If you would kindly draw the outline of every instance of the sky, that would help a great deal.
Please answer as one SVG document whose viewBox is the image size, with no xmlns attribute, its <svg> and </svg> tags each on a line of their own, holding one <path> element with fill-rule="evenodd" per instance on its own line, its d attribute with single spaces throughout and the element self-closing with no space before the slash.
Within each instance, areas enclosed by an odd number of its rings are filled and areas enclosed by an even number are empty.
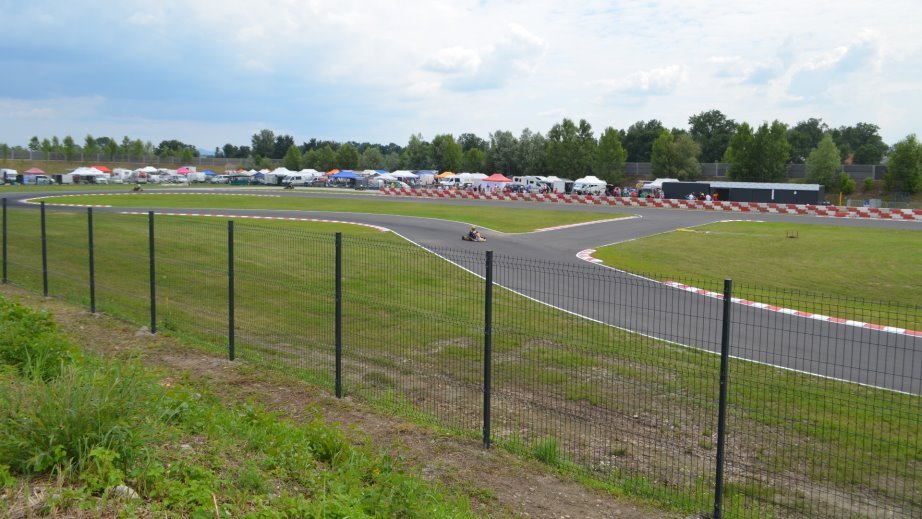
<svg viewBox="0 0 922 519">
<path fill-rule="evenodd" d="M 689 116 L 715 108 L 737 121 L 756 125 L 777 119 L 790 125 L 815 116 L 834 128 L 864 122 L 876 124 L 888 145 L 922 130 L 922 4 L 917 0 L 850 1 L 584 0 L 259 0 L 0 0 L 0 143 L 26 146 L 32 137 L 72 136 L 81 145 L 86 134 L 158 142 L 173 138 L 209 151 L 228 143 L 249 146 L 252 135 L 263 129 L 293 136 L 297 144 L 312 138 L 406 144 L 413 133 L 430 141 L 436 134 L 472 132 L 484 138 L 498 129 L 518 135 L 525 128 L 544 133 L 563 118 L 588 120 L 597 135 L 608 126 L 624 130 L 636 121 L 658 119 L 668 127 L 687 128 Z"/>
</svg>

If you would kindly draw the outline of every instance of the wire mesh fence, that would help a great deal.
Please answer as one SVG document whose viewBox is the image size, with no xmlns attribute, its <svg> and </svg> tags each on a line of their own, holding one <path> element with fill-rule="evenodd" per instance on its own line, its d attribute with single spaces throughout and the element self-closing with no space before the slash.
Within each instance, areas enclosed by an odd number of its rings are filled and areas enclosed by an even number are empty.
<svg viewBox="0 0 922 519">
<path fill-rule="evenodd" d="M 466 250 L 419 248 L 388 233 L 339 236 L 266 223 L 98 213 L 47 211 L 43 231 L 40 211 L 7 210 L 4 219 L 4 269 L 9 283 L 85 305 L 156 330 L 179 334 L 254 363 L 284 369 L 340 395 L 349 395 L 557 465 L 578 469 L 591 476 L 680 509 L 729 517 L 919 517 L 922 513 L 922 349 L 918 307 L 748 286 L 722 287 L 715 281 L 638 276 L 589 264 L 556 263 Z"/>
</svg>

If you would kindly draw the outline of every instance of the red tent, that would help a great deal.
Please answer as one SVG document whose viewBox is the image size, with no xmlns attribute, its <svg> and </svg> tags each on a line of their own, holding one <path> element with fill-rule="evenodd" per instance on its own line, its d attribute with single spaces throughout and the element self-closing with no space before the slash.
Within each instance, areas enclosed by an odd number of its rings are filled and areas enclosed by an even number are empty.
<svg viewBox="0 0 922 519">
<path fill-rule="evenodd" d="M 45 174 L 45 171 L 42 170 L 36 167 L 33 167 L 29 169 L 24 171 L 24 174 L 34 175 L 39 174 Z"/>
<path fill-rule="evenodd" d="M 512 182 L 512 180 L 499 173 L 495 173 L 487 177 L 482 180 L 484 182 Z"/>
<path fill-rule="evenodd" d="M 111 173 L 112 171 L 111 169 L 105 166 L 101 165 L 93 165 L 92 168 L 105 173 Z"/>
</svg>

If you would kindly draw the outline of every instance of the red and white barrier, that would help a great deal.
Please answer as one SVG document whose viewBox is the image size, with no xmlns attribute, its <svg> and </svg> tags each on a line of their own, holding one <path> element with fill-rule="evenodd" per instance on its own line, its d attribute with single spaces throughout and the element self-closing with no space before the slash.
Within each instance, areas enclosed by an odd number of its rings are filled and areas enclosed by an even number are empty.
<svg viewBox="0 0 922 519">
<path fill-rule="evenodd" d="M 763 214 L 783 214 L 843 218 L 858 218 L 905 221 L 922 221 L 922 210 L 860 207 L 846 207 L 811 205 L 740 202 L 661 199 L 556 194 L 520 193 L 499 193 L 495 194 L 463 191 L 449 191 L 429 189 L 403 189 L 385 188 L 381 190 L 385 195 L 424 198 L 489 200 L 500 201 L 519 201 L 649 208 L 664 208 Z"/>
</svg>

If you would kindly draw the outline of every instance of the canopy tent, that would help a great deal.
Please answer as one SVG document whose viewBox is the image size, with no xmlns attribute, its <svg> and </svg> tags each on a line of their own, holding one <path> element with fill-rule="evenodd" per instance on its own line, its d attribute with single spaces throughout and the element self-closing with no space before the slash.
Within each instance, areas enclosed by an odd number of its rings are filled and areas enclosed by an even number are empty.
<svg viewBox="0 0 922 519">
<path fill-rule="evenodd" d="M 108 175 L 94 168 L 88 167 L 78 167 L 70 173 L 74 175 L 85 176 L 101 176 L 108 177 Z"/>
<path fill-rule="evenodd" d="M 23 172 L 25 174 L 32 175 L 45 174 L 45 171 L 41 169 L 36 167 L 33 167 Z"/>
<path fill-rule="evenodd" d="M 499 173 L 495 173 L 483 179 L 483 182 L 497 182 L 501 183 L 512 182 L 512 180 Z"/>
<path fill-rule="evenodd" d="M 99 165 L 93 165 L 92 168 L 105 173 L 112 173 L 111 169 L 105 166 Z"/>
<path fill-rule="evenodd" d="M 218 174 L 210 170 L 204 170 L 203 173 L 206 176 L 213 176 Z"/>
<path fill-rule="evenodd" d="M 156 173 L 160 170 L 151 166 L 146 166 L 146 167 L 135 170 L 136 171 L 147 173 Z"/>
<path fill-rule="evenodd" d="M 496 173 L 483 179 L 480 185 L 483 189 L 488 190 L 504 189 L 512 180 L 499 173 Z"/>
<path fill-rule="evenodd" d="M 176 172 L 177 174 L 184 175 L 191 173 L 193 171 L 188 167 L 184 167 L 177 168 Z"/>
<path fill-rule="evenodd" d="M 413 179 L 418 178 L 417 175 L 409 171 L 402 170 L 398 170 L 390 174 L 394 177 L 400 179 L 408 179 L 406 178 Z"/>
<path fill-rule="evenodd" d="M 328 176 L 329 179 L 353 179 L 362 178 L 361 176 L 352 171 L 348 170 L 345 170 Z"/>
<path fill-rule="evenodd" d="M 333 169 L 325 173 L 327 174 L 325 175 L 330 176 L 338 173 L 341 171 L 338 169 Z"/>
<path fill-rule="evenodd" d="M 449 171 L 445 171 L 435 176 L 435 178 L 442 179 L 451 177 L 456 176 L 453 172 Z"/>
</svg>

